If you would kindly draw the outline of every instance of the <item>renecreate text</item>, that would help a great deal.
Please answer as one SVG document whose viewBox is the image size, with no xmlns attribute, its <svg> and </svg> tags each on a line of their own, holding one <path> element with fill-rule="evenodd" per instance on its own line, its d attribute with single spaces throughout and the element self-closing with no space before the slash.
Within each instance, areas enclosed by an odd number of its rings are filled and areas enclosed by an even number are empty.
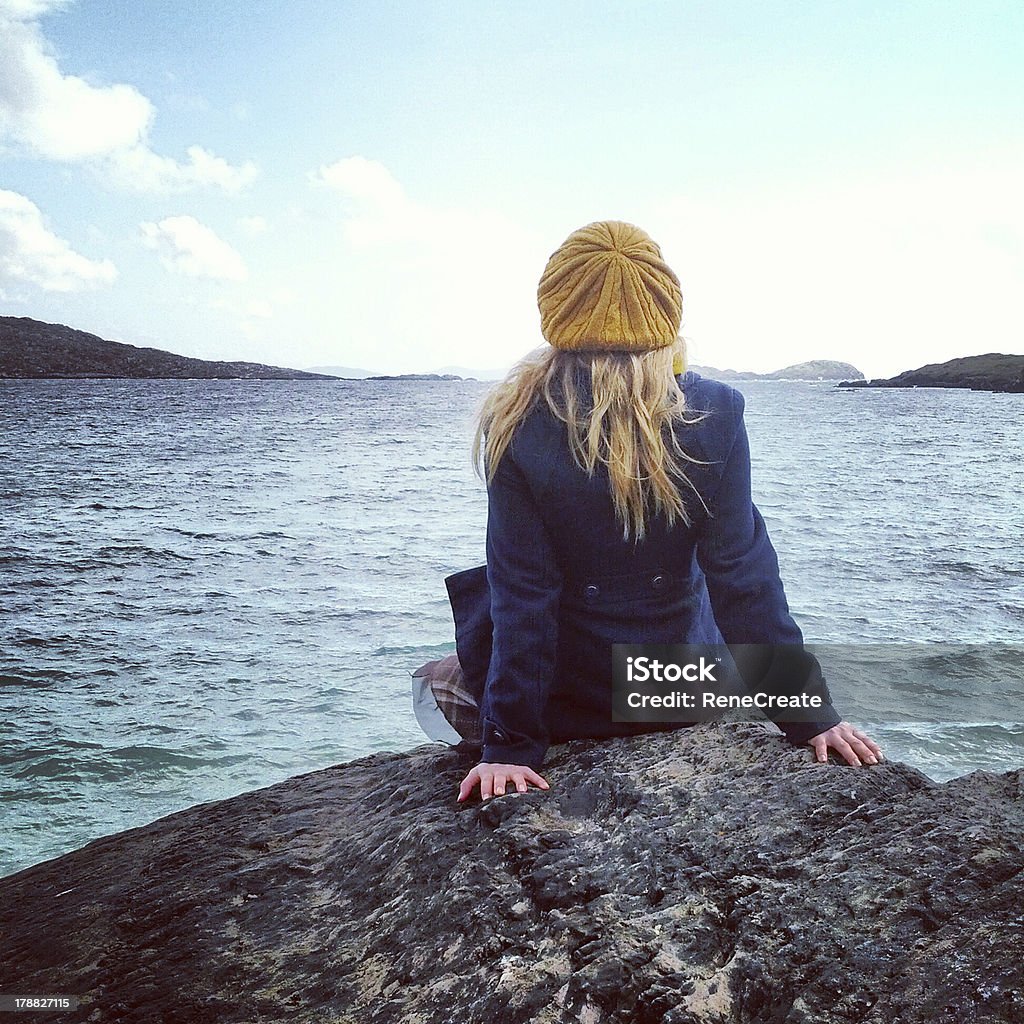
<svg viewBox="0 0 1024 1024">
<path fill-rule="evenodd" d="M 695 694 L 679 690 L 668 694 L 642 694 L 634 691 L 626 695 L 627 705 L 632 708 L 658 707 L 693 709 L 697 708 L 732 709 L 751 709 L 756 708 L 760 710 L 802 708 L 821 708 L 823 703 L 820 696 L 804 694 L 790 695 L 764 694 L 720 694 L 701 692 L 699 704 Z"/>
</svg>

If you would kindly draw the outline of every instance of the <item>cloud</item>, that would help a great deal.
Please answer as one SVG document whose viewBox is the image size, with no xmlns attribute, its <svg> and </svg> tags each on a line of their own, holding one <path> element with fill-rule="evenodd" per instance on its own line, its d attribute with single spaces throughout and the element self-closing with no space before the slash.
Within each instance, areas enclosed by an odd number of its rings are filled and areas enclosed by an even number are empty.
<svg viewBox="0 0 1024 1024">
<path fill-rule="evenodd" d="M 185 163 L 154 153 L 147 140 L 156 112 L 150 100 L 129 84 L 94 85 L 80 77 L 63 73 L 36 20 L 40 15 L 65 5 L 45 0 L 0 0 L 0 140 L 22 152 L 54 162 L 94 164 L 117 184 L 144 192 L 173 193 L 200 185 L 217 187 L 235 193 L 254 179 L 258 171 L 252 162 L 236 167 L 199 146 L 189 147 Z"/>
<path fill-rule="evenodd" d="M 427 242 L 435 246 L 442 245 L 457 221 L 465 219 L 465 215 L 456 210 L 438 208 L 416 202 L 408 197 L 404 188 L 385 165 L 377 161 L 354 155 L 323 166 L 309 176 L 314 185 L 327 188 L 344 199 L 346 237 L 355 245 L 370 245 L 392 243 Z"/>
<path fill-rule="evenodd" d="M 330 187 L 352 199 L 370 204 L 378 211 L 389 211 L 409 205 L 403 188 L 387 168 L 379 162 L 358 156 L 341 159 L 331 165 L 323 165 L 310 176 L 314 183 Z"/>
<path fill-rule="evenodd" d="M 7 16 L 13 20 L 24 19 L 35 19 L 45 14 L 59 10 L 67 6 L 72 0 L 0 0 L 0 16 Z"/>
<path fill-rule="evenodd" d="M 514 219 L 495 209 L 423 203 L 411 195 L 383 163 L 360 156 L 350 156 L 320 167 L 308 176 L 313 186 L 339 198 L 341 229 L 347 263 L 344 303 L 324 311 L 325 318 L 344 319 L 346 334 L 364 340 L 367 347 L 383 347 L 385 354 L 374 356 L 378 365 L 421 366 L 428 369 L 447 362 L 476 366 L 512 361 L 542 342 L 535 302 L 536 279 L 550 252 L 550 245 Z M 427 353 L 421 339 L 430 339 L 434 354 Z"/>
<path fill-rule="evenodd" d="M 47 291 L 72 292 L 111 284 L 117 278 L 117 270 L 110 260 L 92 260 L 75 252 L 68 243 L 49 230 L 38 207 L 24 195 L 10 191 L 0 190 L 0 281 L 33 284 Z"/>
<path fill-rule="evenodd" d="M 192 146 L 187 149 L 188 160 L 185 164 L 154 153 L 143 145 L 117 151 L 109 154 L 108 167 L 112 176 L 118 183 L 140 192 L 163 193 L 179 193 L 196 186 L 214 186 L 230 194 L 238 193 L 257 177 L 258 171 L 254 163 L 248 162 L 236 167 L 199 146 Z"/>
<path fill-rule="evenodd" d="M 248 275 L 246 266 L 240 254 L 208 227 L 189 215 L 167 217 L 158 223 L 145 222 L 139 225 L 146 245 L 159 253 L 162 263 L 168 270 L 191 277 L 233 281 L 244 281 Z"/>
<path fill-rule="evenodd" d="M 661 206 L 651 218 L 666 256 L 683 281 L 685 334 L 694 340 L 694 362 L 766 370 L 813 357 L 845 359 L 874 376 L 984 350 L 1020 351 L 1024 325 L 1019 298 L 1021 275 L 1024 271 L 1024 204 L 1018 184 L 1024 174 L 1024 152 L 978 154 L 975 166 L 932 168 L 881 177 L 824 182 L 812 187 L 766 189 L 753 193 L 678 198 Z"/>
<path fill-rule="evenodd" d="M 1024 308 L 1018 299 L 1024 266 L 1024 148 L 1006 144 L 946 164 L 899 167 L 808 181 L 793 180 L 637 199 L 635 220 L 653 233 L 683 283 L 684 329 L 695 363 L 766 371 L 813 357 L 849 360 L 873 377 L 974 352 L 1022 350 Z M 319 194 L 337 198 L 333 209 L 341 228 L 332 251 L 328 234 L 320 244 L 329 272 L 320 288 L 337 306 L 319 302 L 320 322 L 337 336 L 357 338 L 374 366 L 431 369 L 445 362 L 471 366 L 502 365 L 540 341 L 534 300 L 536 281 L 552 248 L 574 224 L 540 236 L 501 211 L 421 202 L 386 165 L 363 156 L 351 156 L 319 167 L 308 177 Z"/>
</svg>

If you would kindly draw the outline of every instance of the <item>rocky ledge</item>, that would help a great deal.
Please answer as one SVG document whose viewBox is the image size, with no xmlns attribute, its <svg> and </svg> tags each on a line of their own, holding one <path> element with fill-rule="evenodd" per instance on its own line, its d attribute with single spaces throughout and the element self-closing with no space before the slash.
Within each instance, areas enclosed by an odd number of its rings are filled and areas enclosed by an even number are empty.
<svg viewBox="0 0 1024 1024">
<path fill-rule="evenodd" d="M 156 379 L 329 379 L 326 375 L 243 361 L 212 361 L 183 356 L 162 350 L 109 341 L 94 335 L 59 324 L 52 324 L 22 317 L 0 316 L 0 379 L 131 378 Z"/>
<path fill-rule="evenodd" d="M 1024 392 L 1024 355 L 990 353 L 981 355 L 958 358 L 942 363 L 930 364 L 912 370 L 908 370 L 892 378 L 880 378 L 839 383 L 838 387 L 898 388 L 913 387 L 958 388 L 994 392 L 1017 393 Z"/>
<path fill-rule="evenodd" d="M 78 994 L 78 1011 L 30 1014 L 33 1021 L 328 1022 L 680 1024 L 684 1022 L 945 1023 L 1024 1021 L 1024 878 L 1022 772 L 976 773 L 940 784 L 898 761 L 862 768 L 812 762 L 810 749 L 790 747 L 770 725 L 719 722 L 680 732 L 553 747 L 546 770 L 551 789 L 460 806 L 453 799 L 466 759 L 438 746 L 375 756 L 300 776 L 232 799 L 198 805 L 0 879 L 0 992 Z"/>
</svg>

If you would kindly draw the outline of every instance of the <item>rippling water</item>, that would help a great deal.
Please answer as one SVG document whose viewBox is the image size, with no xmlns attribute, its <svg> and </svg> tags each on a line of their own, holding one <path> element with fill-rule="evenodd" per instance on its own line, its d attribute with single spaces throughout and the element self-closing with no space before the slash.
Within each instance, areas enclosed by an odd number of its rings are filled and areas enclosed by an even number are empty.
<svg viewBox="0 0 1024 1024">
<path fill-rule="evenodd" d="M 482 562 L 486 500 L 468 462 L 470 416 L 485 386 L 474 382 L 0 381 L 0 616 L 0 875 L 194 803 L 218 799 L 373 751 L 406 748 L 423 741 L 409 706 L 409 670 L 453 647 L 443 575 Z M 931 653 L 916 671 L 889 678 L 887 655 L 852 670 L 824 665 L 841 714 L 869 727 L 887 752 L 942 780 L 977 768 L 1004 770 L 1024 763 L 1024 683 L 1017 643 L 1024 638 L 1024 435 L 1024 396 L 934 390 L 840 391 L 825 384 L 743 383 L 754 466 L 754 492 L 776 544 L 792 609 L 809 640 L 854 644 L 916 641 L 973 643 L 969 672 L 959 648 Z"/>
</svg>

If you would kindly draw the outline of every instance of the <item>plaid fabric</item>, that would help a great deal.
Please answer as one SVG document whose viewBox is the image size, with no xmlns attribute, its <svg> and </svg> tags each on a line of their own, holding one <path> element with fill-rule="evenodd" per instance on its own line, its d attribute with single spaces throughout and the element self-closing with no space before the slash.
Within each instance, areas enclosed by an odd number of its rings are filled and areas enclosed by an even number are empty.
<svg viewBox="0 0 1024 1024">
<path fill-rule="evenodd" d="M 452 654 L 441 659 L 427 663 L 412 673 L 414 677 L 425 677 L 429 682 L 430 689 L 444 717 L 459 734 L 467 745 L 478 746 L 482 744 L 482 735 L 478 697 L 467 687 L 457 655 Z"/>
</svg>

